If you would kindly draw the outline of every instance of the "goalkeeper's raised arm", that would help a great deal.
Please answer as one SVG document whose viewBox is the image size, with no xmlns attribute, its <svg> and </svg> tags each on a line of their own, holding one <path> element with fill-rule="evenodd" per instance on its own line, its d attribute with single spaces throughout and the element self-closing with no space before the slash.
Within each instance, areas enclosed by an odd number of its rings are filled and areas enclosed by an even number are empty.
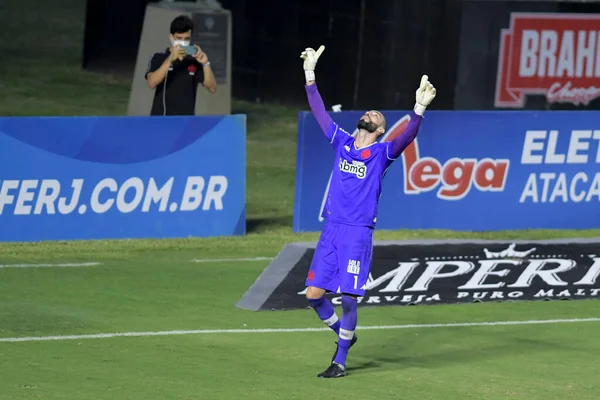
<svg viewBox="0 0 600 400">
<path fill-rule="evenodd" d="M 332 127 L 333 121 L 327 112 L 315 82 L 315 72 L 314 72 L 318 59 L 326 48 L 322 44 L 317 51 L 311 48 L 307 48 L 301 53 L 301 57 L 304 61 L 303 68 L 304 68 L 306 84 L 305 88 L 307 93 L 308 100 L 311 110 L 324 133 L 325 133 L 331 142 L 334 129 L 329 129 Z"/>
<path fill-rule="evenodd" d="M 404 133 L 393 140 L 389 152 L 389 156 L 395 159 L 400 156 L 400 155 L 416 137 L 426 109 L 435 97 L 436 95 L 436 88 L 430 83 L 427 75 L 423 75 L 421 79 L 420 85 L 415 94 L 415 103 L 409 123 Z"/>
</svg>

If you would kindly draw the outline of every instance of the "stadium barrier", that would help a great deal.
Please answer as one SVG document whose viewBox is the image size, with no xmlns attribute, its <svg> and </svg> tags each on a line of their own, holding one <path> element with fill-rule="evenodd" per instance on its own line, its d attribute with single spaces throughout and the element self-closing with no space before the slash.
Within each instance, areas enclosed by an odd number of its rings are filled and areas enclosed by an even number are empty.
<svg viewBox="0 0 600 400">
<path fill-rule="evenodd" d="M 443 229 L 476 231 L 538 228 L 559 229 L 600 228 L 600 112 L 554 111 L 538 112 L 512 111 L 427 111 L 417 138 L 389 169 L 384 179 L 377 223 L 378 229 Z M 320 230 L 322 225 L 320 217 L 333 167 L 337 167 L 334 150 L 320 129 L 312 113 L 303 111 L 299 115 L 297 170 L 293 228 L 295 232 Z M 403 132 L 411 116 L 405 111 L 383 111 L 389 128 L 382 140 L 391 140 Z M 341 127 L 354 135 L 357 120 L 364 112 L 348 111 L 329 114 Z"/>
<path fill-rule="evenodd" d="M 596 238 L 575 239 L 498 241 L 494 240 L 427 240 L 375 241 L 373 248 L 373 261 L 363 296 L 358 297 L 359 307 L 455 304 L 481 302 L 567 300 L 596 299 L 600 296 L 600 288 L 598 284 L 600 268 L 600 240 Z M 317 243 L 313 242 L 287 244 L 240 299 L 235 306 L 254 311 L 303 309 L 308 307 L 305 284 Z M 341 305 L 341 295 L 338 288 L 337 292 L 327 295 L 335 306 Z"/>
<path fill-rule="evenodd" d="M 28 241 L 127 238 L 171 238 L 193 236 L 245 235 L 245 155 L 246 115 L 229 116 L 177 117 L 24 117 L 0 118 L 0 241 Z"/>
</svg>

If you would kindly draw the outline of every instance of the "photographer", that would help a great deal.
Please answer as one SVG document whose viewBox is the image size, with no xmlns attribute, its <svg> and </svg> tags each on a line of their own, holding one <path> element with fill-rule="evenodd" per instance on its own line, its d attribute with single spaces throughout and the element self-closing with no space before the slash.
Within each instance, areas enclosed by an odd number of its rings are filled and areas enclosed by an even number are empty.
<svg viewBox="0 0 600 400">
<path fill-rule="evenodd" d="M 193 22 L 189 17 L 181 15 L 173 20 L 170 27 L 170 40 L 172 45 L 164 52 L 154 54 L 151 59 L 145 76 L 149 87 L 155 91 L 151 112 L 152 116 L 177 115 L 194 115 L 197 89 L 198 84 L 202 84 L 204 88 L 211 93 L 215 93 L 217 85 L 207 56 L 198 45 L 194 45 L 194 51 L 185 50 L 189 47 L 193 29 Z"/>
</svg>

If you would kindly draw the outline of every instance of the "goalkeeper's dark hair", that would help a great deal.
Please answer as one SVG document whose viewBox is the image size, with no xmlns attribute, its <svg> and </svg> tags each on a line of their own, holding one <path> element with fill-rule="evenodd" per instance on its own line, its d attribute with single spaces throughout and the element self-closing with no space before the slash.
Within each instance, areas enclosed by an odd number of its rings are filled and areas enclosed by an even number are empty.
<svg viewBox="0 0 600 400">
<path fill-rule="evenodd" d="M 170 26 L 170 34 L 180 33 L 184 33 L 189 31 L 193 31 L 194 25 L 193 21 L 189 17 L 185 15 L 180 15 L 173 20 Z"/>
</svg>

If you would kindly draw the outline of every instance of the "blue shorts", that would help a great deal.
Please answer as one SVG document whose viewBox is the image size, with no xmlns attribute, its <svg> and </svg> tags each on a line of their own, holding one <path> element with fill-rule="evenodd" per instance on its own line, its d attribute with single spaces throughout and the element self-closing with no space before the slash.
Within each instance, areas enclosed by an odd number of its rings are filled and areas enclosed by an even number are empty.
<svg viewBox="0 0 600 400">
<path fill-rule="evenodd" d="M 315 251 L 305 284 L 309 286 L 320 288 L 332 293 L 340 292 L 364 297 L 365 288 L 371 268 L 373 241 L 373 228 L 369 227 L 347 225 L 334 222 L 326 221 Z"/>
</svg>

